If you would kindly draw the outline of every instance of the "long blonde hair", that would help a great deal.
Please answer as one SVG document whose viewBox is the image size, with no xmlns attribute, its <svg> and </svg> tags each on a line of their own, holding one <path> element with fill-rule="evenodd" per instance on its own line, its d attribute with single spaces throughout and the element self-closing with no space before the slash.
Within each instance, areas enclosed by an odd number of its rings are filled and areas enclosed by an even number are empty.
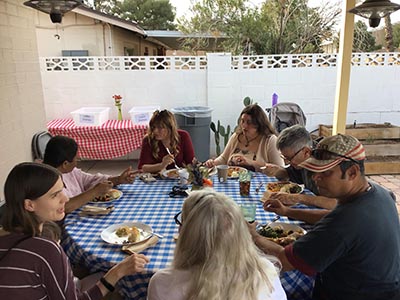
<svg viewBox="0 0 400 300">
<path fill-rule="evenodd" d="M 206 189 L 202 191 L 194 192 L 184 201 L 182 213 L 182 225 L 175 252 L 173 265 L 175 269 L 184 270 L 190 270 L 190 282 L 187 299 L 206 300 L 213 300 L 228 299 L 232 300 L 257 299 L 260 290 L 264 285 L 271 293 L 273 289 L 271 281 L 272 274 L 276 274 L 276 269 L 272 267 L 268 270 L 260 252 L 253 242 L 245 221 L 237 204 L 231 199 L 223 194 Z M 270 258 L 276 262 L 276 258 Z"/>
<path fill-rule="evenodd" d="M 159 152 L 158 141 L 154 137 L 153 130 L 154 132 L 154 127 L 158 126 L 163 128 L 167 128 L 170 132 L 170 137 L 171 149 L 170 149 L 175 156 L 179 153 L 178 147 L 180 140 L 177 123 L 175 117 L 170 111 L 166 110 L 156 110 L 153 114 L 151 120 L 150 118 L 148 130 L 146 137 L 149 139 L 149 144 L 151 145 L 152 153 L 153 157 L 157 159 L 159 158 Z"/>
</svg>

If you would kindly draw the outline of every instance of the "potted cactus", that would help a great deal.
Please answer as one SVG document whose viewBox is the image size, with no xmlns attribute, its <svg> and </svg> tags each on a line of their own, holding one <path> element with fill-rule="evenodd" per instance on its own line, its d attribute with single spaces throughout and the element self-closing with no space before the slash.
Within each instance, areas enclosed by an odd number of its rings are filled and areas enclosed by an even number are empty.
<svg viewBox="0 0 400 300">
<path fill-rule="evenodd" d="M 220 146 L 221 141 L 220 137 L 223 137 L 224 144 L 224 148 L 228 142 L 231 135 L 236 129 L 237 125 L 231 133 L 231 126 L 227 124 L 226 129 L 222 124 L 221 126 L 220 120 L 218 120 L 216 125 L 213 121 L 212 123 L 211 121 L 210 128 L 214 133 L 214 137 L 216 148 L 216 153 L 218 157 L 221 153 L 221 144 Z M 247 106 L 253 104 L 253 100 L 249 97 L 244 97 L 243 102 L 244 106 Z M 239 124 L 239 118 L 237 124 Z"/>
</svg>

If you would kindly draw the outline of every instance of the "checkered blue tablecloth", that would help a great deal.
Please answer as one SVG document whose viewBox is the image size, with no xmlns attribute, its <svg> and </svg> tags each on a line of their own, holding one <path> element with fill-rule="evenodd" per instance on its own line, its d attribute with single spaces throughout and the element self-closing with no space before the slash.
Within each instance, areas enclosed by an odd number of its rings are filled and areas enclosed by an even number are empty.
<svg viewBox="0 0 400 300">
<path fill-rule="evenodd" d="M 176 180 L 157 180 L 157 182 L 147 183 L 137 180 L 132 184 L 120 185 L 119 189 L 124 193 L 120 200 L 114 201 L 115 210 L 107 216 L 87 217 L 80 217 L 76 211 L 68 215 L 65 220 L 65 232 L 63 240 L 63 246 L 72 263 L 87 266 L 92 272 L 101 271 L 107 271 L 114 263 L 122 261 L 128 255 L 121 251 L 121 246 L 108 244 L 102 241 L 100 233 L 110 225 L 131 221 L 142 222 L 151 226 L 155 232 L 165 236 L 153 247 L 142 252 L 150 258 L 150 263 L 146 266 L 147 271 L 143 273 L 124 277 L 118 284 L 125 299 L 146 299 L 147 287 L 150 278 L 155 271 L 166 267 L 172 262 L 175 245 L 173 235 L 179 231 L 172 217 L 181 209 L 184 198 L 170 198 L 168 194 L 177 182 Z M 215 191 L 225 193 L 239 203 L 252 201 L 257 204 L 256 220 L 260 223 L 265 223 L 271 220 L 274 214 L 263 211 L 262 204 L 259 200 L 265 190 L 265 184 L 260 190 L 259 195 L 254 191 L 261 182 L 270 182 L 275 180 L 257 172 L 251 180 L 250 197 L 240 197 L 239 192 L 239 185 L 237 180 L 229 180 L 225 183 L 219 183 L 216 176 L 213 177 Z M 281 280 L 289 299 L 310 299 L 314 279 L 296 271 L 283 273 Z M 299 222 L 281 218 L 283 222 L 299 224 Z"/>
</svg>

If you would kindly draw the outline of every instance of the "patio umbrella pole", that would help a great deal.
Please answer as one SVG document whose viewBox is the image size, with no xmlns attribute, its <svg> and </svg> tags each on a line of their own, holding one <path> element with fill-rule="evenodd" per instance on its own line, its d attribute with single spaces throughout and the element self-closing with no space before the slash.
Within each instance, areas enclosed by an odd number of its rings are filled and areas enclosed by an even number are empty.
<svg viewBox="0 0 400 300">
<path fill-rule="evenodd" d="M 349 88 L 353 41 L 354 23 L 354 14 L 348 13 L 348 10 L 353 8 L 355 5 L 355 0 L 347 0 L 343 2 L 342 14 L 343 13 L 341 30 L 340 31 L 340 40 L 338 58 L 338 67 L 335 100 L 333 124 L 333 130 L 332 134 L 334 135 L 338 133 L 345 133 L 348 98 Z"/>
</svg>

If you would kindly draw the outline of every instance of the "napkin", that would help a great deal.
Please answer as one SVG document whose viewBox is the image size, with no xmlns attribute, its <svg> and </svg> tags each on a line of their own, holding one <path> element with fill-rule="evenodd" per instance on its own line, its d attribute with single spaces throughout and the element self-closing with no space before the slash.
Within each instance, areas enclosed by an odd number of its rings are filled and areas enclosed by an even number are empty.
<svg viewBox="0 0 400 300">
<path fill-rule="evenodd" d="M 126 245 L 122 246 L 122 250 L 130 254 L 137 253 L 139 253 L 150 247 L 154 246 L 159 240 L 160 239 L 156 236 L 154 234 L 151 238 L 141 243 L 130 245 Z"/>
<path fill-rule="evenodd" d="M 110 213 L 115 209 L 113 205 L 105 207 L 104 206 L 86 205 L 85 205 L 80 213 L 81 216 L 88 215 L 106 215 Z"/>
</svg>

